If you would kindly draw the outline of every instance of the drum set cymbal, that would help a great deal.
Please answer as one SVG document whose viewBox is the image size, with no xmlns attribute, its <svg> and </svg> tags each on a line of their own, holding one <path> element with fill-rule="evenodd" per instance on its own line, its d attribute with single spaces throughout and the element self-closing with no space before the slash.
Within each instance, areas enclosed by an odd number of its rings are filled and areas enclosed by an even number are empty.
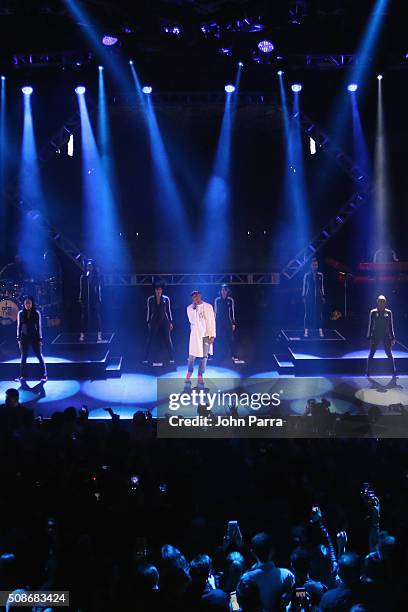
<svg viewBox="0 0 408 612">
<path fill-rule="evenodd" d="M 22 308 L 24 296 L 28 295 L 32 297 L 37 305 L 42 309 L 59 303 L 59 282 L 56 276 L 51 276 L 44 279 L 6 280 L 0 280 L 0 326 L 8 326 L 16 323 L 18 312 Z"/>
</svg>

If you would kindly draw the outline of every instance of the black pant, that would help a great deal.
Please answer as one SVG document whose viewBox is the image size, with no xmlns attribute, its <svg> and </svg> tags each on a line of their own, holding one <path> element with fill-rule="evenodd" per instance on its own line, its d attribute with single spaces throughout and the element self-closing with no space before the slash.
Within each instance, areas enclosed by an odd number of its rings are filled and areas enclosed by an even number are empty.
<svg viewBox="0 0 408 612">
<path fill-rule="evenodd" d="M 314 298 L 306 298 L 304 303 L 305 307 L 304 328 L 307 329 L 317 329 L 322 328 L 323 302 L 319 299 L 315 300 Z"/>
<path fill-rule="evenodd" d="M 174 357 L 173 345 L 170 333 L 170 325 L 168 319 L 159 320 L 155 321 L 153 318 L 149 327 L 149 331 L 145 354 L 145 361 L 149 361 L 149 358 L 152 346 L 158 340 L 156 339 L 161 337 L 166 347 L 170 361 L 173 361 Z"/>
<path fill-rule="evenodd" d="M 224 324 L 217 322 L 217 349 L 216 353 L 218 362 L 226 358 L 237 357 L 237 346 L 236 342 L 235 333 L 232 329 L 232 325 L 229 321 Z"/>
<path fill-rule="evenodd" d="M 42 353 L 41 346 L 41 342 L 38 340 L 27 338 L 23 338 L 20 342 L 21 361 L 20 368 L 20 376 L 25 379 L 26 373 L 26 366 L 28 354 L 30 346 L 32 347 L 34 354 L 37 358 L 42 369 L 42 376 L 40 377 L 45 377 L 47 375 L 45 362 Z"/>
<path fill-rule="evenodd" d="M 378 347 L 380 343 L 382 343 L 389 362 L 390 364 L 392 373 L 395 375 L 396 371 L 394 359 L 392 352 L 392 342 L 391 338 L 387 337 L 381 338 L 374 338 L 370 339 L 370 352 L 368 357 L 367 366 L 367 374 L 370 374 L 370 370 L 374 356 Z"/>
<path fill-rule="evenodd" d="M 81 303 L 81 332 L 90 331 L 93 326 L 92 323 L 96 324 L 96 330 L 98 333 L 101 332 L 102 327 L 101 316 L 101 304 L 98 302 L 93 304 L 91 303 L 88 308 L 88 303 Z"/>
</svg>

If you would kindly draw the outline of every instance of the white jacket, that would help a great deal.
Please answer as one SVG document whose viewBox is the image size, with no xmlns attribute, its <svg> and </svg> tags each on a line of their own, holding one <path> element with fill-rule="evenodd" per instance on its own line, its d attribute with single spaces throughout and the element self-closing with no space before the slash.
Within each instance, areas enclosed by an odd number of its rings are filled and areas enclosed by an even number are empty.
<svg viewBox="0 0 408 612">
<path fill-rule="evenodd" d="M 214 312 L 212 305 L 205 302 L 203 302 L 195 307 L 191 303 L 187 308 L 187 314 L 191 327 L 189 346 L 189 355 L 196 357 L 203 357 L 203 337 L 216 337 L 216 326 Z M 210 354 L 213 354 L 213 345 L 210 345 Z"/>
</svg>

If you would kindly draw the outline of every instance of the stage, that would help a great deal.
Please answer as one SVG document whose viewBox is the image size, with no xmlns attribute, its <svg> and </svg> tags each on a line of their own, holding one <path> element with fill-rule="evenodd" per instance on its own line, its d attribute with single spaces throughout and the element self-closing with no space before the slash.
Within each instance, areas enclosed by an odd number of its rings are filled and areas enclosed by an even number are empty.
<svg viewBox="0 0 408 612">
<path fill-rule="evenodd" d="M 396 381 L 386 375 L 368 379 L 364 376 L 347 376 L 337 375 L 314 377 L 280 376 L 276 370 L 253 371 L 249 368 L 239 371 L 229 368 L 209 366 L 205 380 L 207 390 L 221 389 L 227 391 L 243 389 L 255 394 L 276 390 L 282 398 L 279 414 L 285 419 L 294 420 L 304 415 L 307 400 L 313 398 L 319 401 L 323 398 L 330 400 L 330 412 L 337 421 L 365 419 L 375 417 L 376 422 L 385 417 L 387 426 L 375 431 L 375 435 L 405 436 L 400 421 L 408 404 L 408 376 L 399 376 Z M 35 416 L 50 418 L 54 412 L 60 412 L 71 406 L 78 408 L 86 405 L 91 419 L 111 419 L 106 409 L 110 408 L 124 420 L 131 419 L 136 411 L 149 411 L 154 418 L 165 417 L 170 411 L 163 397 L 158 397 L 158 387 L 171 381 L 172 389 L 184 390 L 185 365 L 177 367 L 174 372 L 164 371 L 158 374 L 152 369 L 140 368 L 136 371 L 124 370 L 120 378 L 97 380 L 82 379 L 50 380 L 44 384 L 32 381 L 22 384 L 16 381 L 0 381 L 0 396 L 10 387 L 20 389 L 20 402 L 33 410 Z M 184 416 L 195 416 L 197 411 L 189 409 L 179 412 Z M 238 407 L 240 415 L 248 417 L 250 410 Z M 224 416 L 225 410 L 221 408 L 213 412 Z M 291 431 L 294 436 L 301 435 L 302 431 Z M 268 414 L 265 410 L 259 410 L 257 415 Z M 193 376 L 193 387 L 197 380 Z"/>
</svg>

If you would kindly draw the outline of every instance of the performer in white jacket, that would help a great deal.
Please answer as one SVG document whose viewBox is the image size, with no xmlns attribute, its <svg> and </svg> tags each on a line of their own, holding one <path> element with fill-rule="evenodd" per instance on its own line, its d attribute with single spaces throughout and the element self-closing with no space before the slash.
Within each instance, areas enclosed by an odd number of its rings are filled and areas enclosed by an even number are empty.
<svg viewBox="0 0 408 612">
<path fill-rule="evenodd" d="M 187 308 L 187 314 L 191 328 L 189 346 L 188 369 L 186 378 L 186 382 L 190 381 L 194 368 L 195 358 L 200 358 L 198 373 L 198 383 L 203 385 L 203 378 L 209 354 L 213 355 L 213 345 L 216 334 L 216 326 L 214 312 L 212 305 L 203 301 L 201 293 L 196 290 L 191 293 L 192 303 Z"/>
</svg>

